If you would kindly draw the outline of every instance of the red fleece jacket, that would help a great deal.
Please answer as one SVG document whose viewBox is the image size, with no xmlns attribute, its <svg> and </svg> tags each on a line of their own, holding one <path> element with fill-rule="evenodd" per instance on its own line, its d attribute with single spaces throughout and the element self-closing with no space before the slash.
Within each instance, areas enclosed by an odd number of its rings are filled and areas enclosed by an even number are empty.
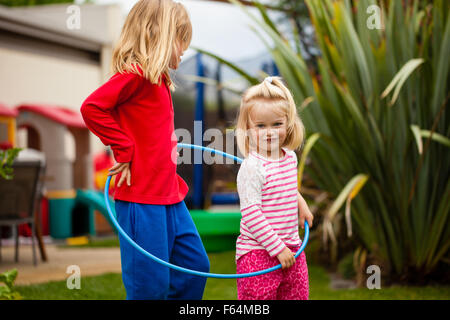
<svg viewBox="0 0 450 320">
<path fill-rule="evenodd" d="M 116 191 L 113 199 L 139 203 L 167 205 L 183 201 L 188 191 L 188 187 L 184 180 L 176 173 L 177 141 L 174 131 L 174 112 L 170 90 L 166 85 L 163 77 L 160 85 L 153 84 L 142 76 L 132 73 L 116 73 L 104 84 L 92 93 L 83 103 L 81 107 L 81 113 L 88 128 L 106 145 L 110 145 L 116 162 L 131 162 L 131 187 L 124 183 L 118 188 L 117 183 L 120 178 L 120 174 L 116 177 Z"/>
</svg>

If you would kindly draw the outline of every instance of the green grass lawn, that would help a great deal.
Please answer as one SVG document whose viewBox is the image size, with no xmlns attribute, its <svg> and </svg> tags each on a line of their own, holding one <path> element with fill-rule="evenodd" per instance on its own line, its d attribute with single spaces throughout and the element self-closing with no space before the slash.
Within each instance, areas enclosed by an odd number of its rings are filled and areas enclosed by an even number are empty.
<svg viewBox="0 0 450 320">
<path fill-rule="evenodd" d="M 383 288 L 379 290 L 371 290 L 364 288 L 334 290 L 330 288 L 330 279 L 326 271 L 322 266 L 309 264 L 310 300 L 330 300 L 385 299 L 389 300 L 396 299 L 414 300 L 419 299 L 450 299 L 450 286 L 426 287 L 408 287 L 404 286 Z M 59 299 L 77 300 L 82 299 L 93 300 L 112 299 L 125 299 L 125 292 L 120 274 L 110 273 L 98 276 L 81 278 L 81 289 L 68 290 L 66 286 L 66 281 L 56 281 L 43 284 L 24 286 L 15 286 L 24 299 L 40 300 Z M 209 278 L 205 289 L 204 300 L 234 300 L 237 296 L 235 279 L 217 279 Z M 235 273 L 234 251 L 229 252 L 209 254 L 211 265 L 211 271 L 217 273 Z"/>
</svg>

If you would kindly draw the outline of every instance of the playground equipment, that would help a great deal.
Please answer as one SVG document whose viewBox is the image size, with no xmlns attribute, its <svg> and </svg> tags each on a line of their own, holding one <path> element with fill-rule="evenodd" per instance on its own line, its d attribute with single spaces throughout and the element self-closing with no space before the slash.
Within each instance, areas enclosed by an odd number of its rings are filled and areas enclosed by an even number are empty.
<svg viewBox="0 0 450 320">
<path fill-rule="evenodd" d="M 77 203 L 75 198 L 77 188 L 90 188 L 92 184 L 92 165 L 90 159 L 90 143 L 89 132 L 79 112 L 62 107 L 49 105 L 27 104 L 17 106 L 17 128 L 23 128 L 27 130 L 28 147 L 37 150 L 41 151 L 46 155 L 47 169 L 45 181 L 45 197 L 48 202 L 49 226 L 49 233 L 54 238 L 67 238 L 80 234 L 95 234 L 94 215 L 93 211 Z M 65 138 L 67 133 L 71 134 L 74 140 L 75 154 L 75 160 L 69 159 L 66 152 L 67 144 Z"/>
<path fill-rule="evenodd" d="M 42 231 L 43 235 L 50 235 L 55 238 L 68 238 L 78 234 L 95 234 L 94 214 L 90 208 L 79 203 L 75 200 L 77 188 L 91 188 L 92 182 L 92 160 L 90 159 L 89 132 L 79 112 L 62 107 L 48 105 L 28 104 L 23 104 L 12 109 L 0 104 L 0 148 L 5 149 L 17 146 L 17 130 L 22 129 L 26 131 L 27 148 L 19 153 L 19 159 L 26 150 L 35 150 L 41 152 L 45 155 L 46 171 L 43 190 L 45 194 L 40 203 Z M 66 151 L 67 145 L 65 137 L 68 132 L 72 135 L 75 149 L 75 160 L 69 159 Z M 21 235 L 27 235 L 26 228 L 22 228 Z"/>
<path fill-rule="evenodd" d="M 75 199 L 76 203 L 82 204 L 88 207 L 92 210 L 96 210 L 100 212 L 107 220 L 110 225 L 113 226 L 112 222 L 109 217 L 103 195 L 103 192 L 90 189 L 87 190 L 79 189 L 78 188 Z M 113 202 L 110 196 L 108 200 L 112 206 Z"/>
<path fill-rule="evenodd" d="M 12 147 L 16 145 L 16 123 L 17 111 L 9 108 L 2 104 L 0 104 L 0 149 L 6 149 Z"/>
<path fill-rule="evenodd" d="M 131 239 L 118 223 L 115 215 L 112 211 L 110 204 L 109 193 L 109 186 L 111 177 L 108 177 L 105 186 L 104 195 L 104 199 L 110 219 L 114 226 L 123 237 L 128 242 L 137 250 L 146 256 L 155 261 L 169 268 L 179 271 L 198 276 L 217 278 L 242 278 L 255 276 L 271 272 L 281 268 L 281 263 L 271 268 L 249 273 L 237 274 L 222 274 L 203 272 L 185 268 L 172 264 L 157 257 L 146 251 Z M 240 162 L 243 160 L 220 151 L 201 146 L 185 144 L 178 144 L 178 146 L 183 147 L 191 148 L 202 151 L 201 150 L 217 153 L 223 156 L 232 158 Z M 300 247 L 295 256 L 296 259 L 305 248 L 308 242 L 309 236 L 309 224 L 305 221 L 304 229 L 305 233 L 304 238 Z"/>
</svg>

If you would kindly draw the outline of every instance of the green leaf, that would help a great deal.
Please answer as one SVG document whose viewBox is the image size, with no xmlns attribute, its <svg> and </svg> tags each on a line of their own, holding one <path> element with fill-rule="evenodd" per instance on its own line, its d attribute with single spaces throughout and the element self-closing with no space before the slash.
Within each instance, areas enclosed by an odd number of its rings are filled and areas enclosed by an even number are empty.
<svg viewBox="0 0 450 320">
<path fill-rule="evenodd" d="M 8 288 L 12 288 L 13 286 L 13 284 L 18 274 L 18 273 L 17 269 L 13 269 L 0 274 L 0 281 L 1 283 L 5 283 Z"/>
<path fill-rule="evenodd" d="M 185 74 L 178 76 L 188 81 L 199 82 L 203 83 L 207 85 L 217 86 L 219 85 L 223 88 L 227 89 L 227 90 L 237 94 L 241 96 L 242 92 L 223 82 L 219 83 L 217 80 L 210 78 L 206 77 L 202 77 L 195 75 Z"/>
<path fill-rule="evenodd" d="M 320 137 L 320 134 L 316 133 L 313 133 L 307 140 L 304 148 L 301 155 L 299 163 L 298 174 L 298 189 L 300 192 L 301 188 L 302 180 L 304 168 L 308 154 L 316 142 Z"/>
<path fill-rule="evenodd" d="M 263 5 L 260 3 L 256 1 L 254 3 L 255 5 L 258 9 L 265 23 L 277 34 L 281 37 L 281 35 L 277 29 L 275 25 L 271 20 L 267 14 L 267 13 Z"/>
<path fill-rule="evenodd" d="M 419 154 L 422 154 L 423 150 L 423 143 L 422 138 L 427 138 L 427 139 L 431 137 L 431 141 L 432 140 L 448 147 L 450 147 L 450 139 L 440 134 L 435 132 L 432 135 L 430 130 L 421 130 L 419 126 L 415 125 L 411 125 L 410 127 L 413 133 L 415 139 Z"/>
<path fill-rule="evenodd" d="M 193 47 L 193 49 L 199 52 L 209 56 L 226 65 L 242 76 L 244 78 L 252 85 L 258 84 L 259 82 L 258 78 L 253 77 L 237 66 L 237 65 L 230 62 L 208 51 L 199 48 Z"/>
<path fill-rule="evenodd" d="M 403 85 L 413 71 L 420 65 L 424 62 L 424 59 L 412 59 L 405 64 L 399 71 L 388 86 L 384 91 L 381 96 L 381 98 L 385 98 L 392 90 L 395 86 L 395 90 L 392 98 L 390 102 L 391 107 L 397 99 L 401 89 Z"/>
<path fill-rule="evenodd" d="M 22 149 L 20 148 L 11 148 L 6 150 L 0 150 L 0 176 L 7 180 L 9 180 L 13 178 L 13 170 L 11 167 L 14 161 L 18 154 Z"/>
<path fill-rule="evenodd" d="M 419 154 L 422 154 L 423 150 L 423 144 L 421 136 L 420 129 L 417 125 L 411 125 L 410 127 L 413 133 L 415 139 Z"/>
<path fill-rule="evenodd" d="M 420 130 L 420 135 L 425 138 L 430 138 L 430 136 L 431 136 L 431 140 L 442 144 L 448 147 L 450 147 L 450 139 L 440 134 L 435 132 L 431 135 L 431 132 L 432 131 L 426 130 Z"/>
<path fill-rule="evenodd" d="M 358 193 L 362 186 L 361 183 L 364 184 L 367 180 L 369 176 L 365 174 L 358 174 L 351 179 L 342 190 L 330 208 L 327 213 L 327 216 L 329 220 L 333 220 L 338 211 L 342 206 L 347 198 L 348 197 L 350 196 L 355 188 L 356 186 L 358 189 Z"/>
<path fill-rule="evenodd" d="M 431 111 L 434 115 L 440 106 L 443 102 L 448 91 L 449 60 L 450 52 L 450 12 L 446 11 L 447 17 L 444 37 L 440 38 L 435 34 L 434 34 L 436 41 L 440 41 L 441 45 L 438 58 L 436 57 L 437 64 L 436 75 L 432 82 L 433 88 L 433 94 L 431 102 Z"/>
<path fill-rule="evenodd" d="M 263 21 L 261 21 L 249 12 L 247 8 L 246 8 L 239 2 L 235 0 L 228 0 L 237 5 L 254 21 L 268 34 L 275 43 L 275 44 L 282 54 L 287 58 L 288 58 L 293 67 L 298 68 L 303 71 L 308 71 L 307 67 L 305 63 L 300 56 L 296 54 L 294 50 L 290 47 L 288 43 L 281 38 L 278 32 L 274 32 L 272 28 Z"/>
</svg>

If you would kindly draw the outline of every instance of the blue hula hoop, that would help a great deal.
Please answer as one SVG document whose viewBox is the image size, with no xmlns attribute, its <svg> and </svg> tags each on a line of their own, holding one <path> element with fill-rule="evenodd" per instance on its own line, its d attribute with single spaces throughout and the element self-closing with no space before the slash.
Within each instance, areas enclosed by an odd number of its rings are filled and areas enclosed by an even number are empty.
<svg viewBox="0 0 450 320">
<path fill-rule="evenodd" d="M 198 271 L 174 265 L 155 256 L 145 250 L 129 237 L 127 233 L 122 228 L 117 221 L 111 209 L 109 199 L 109 187 L 112 176 L 108 176 L 105 186 L 104 193 L 104 197 L 107 209 L 110 219 L 114 226 L 127 242 L 128 242 L 136 249 L 143 254 L 156 262 L 161 264 L 169 268 L 182 272 L 197 276 L 228 279 L 235 278 L 242 278 L 251 277 L 268 273 L 281 268 L 281 263 L 273 267 L 255 272 L 238 274 L 221 274 Z M 178 147 L 183 147 L 202 150 L 211 152 L 212 154 L 216 153 L 237 161 L 240 163 L 244 160 L 226 153 L 206 147 L 188 144 L 178 143 Z M 306 247 L 309 237 L 309 225 L 305 220 L 304 231 L 305 229 L 304 239 L 299 249 L 295 255 L 296 259 Z"/>
</svg>

